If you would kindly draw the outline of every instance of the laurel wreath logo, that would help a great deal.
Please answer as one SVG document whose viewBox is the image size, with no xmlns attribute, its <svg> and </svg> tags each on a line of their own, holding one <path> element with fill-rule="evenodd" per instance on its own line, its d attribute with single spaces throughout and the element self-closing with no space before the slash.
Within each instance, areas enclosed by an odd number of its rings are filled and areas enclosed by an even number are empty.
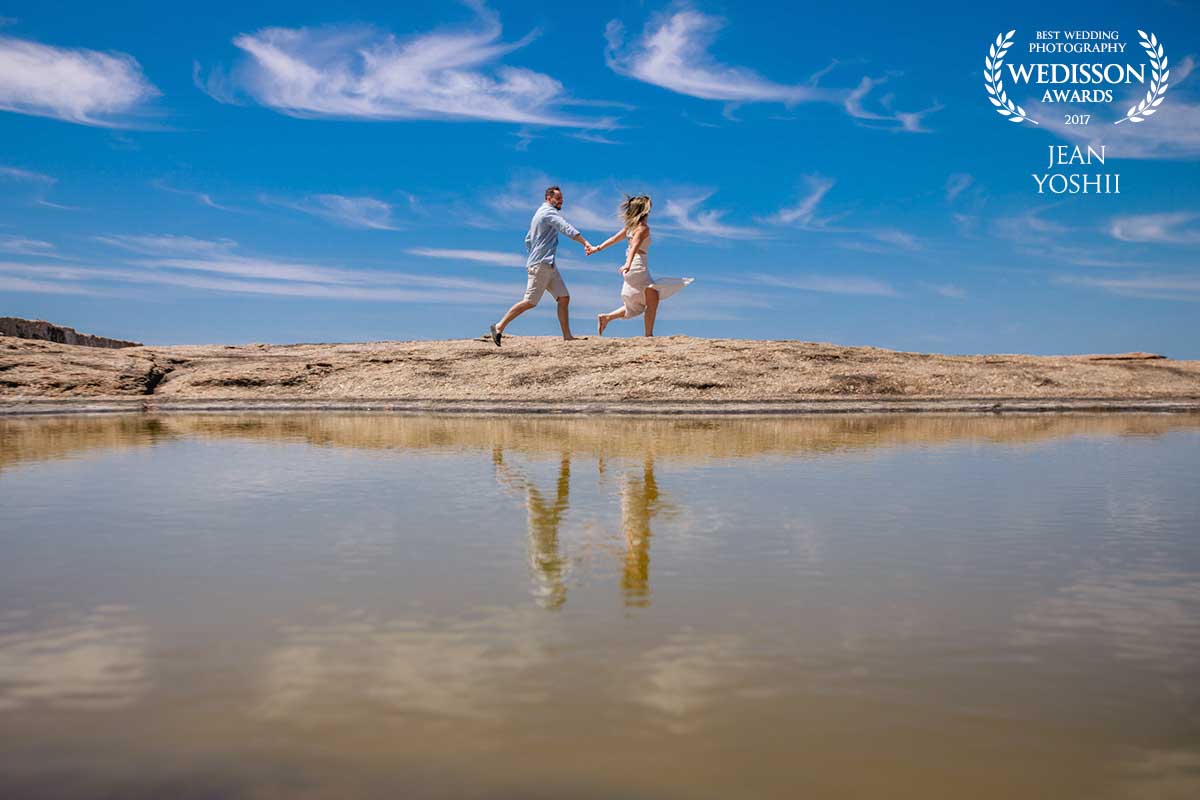
<svg viewBox="0 0 1200 800">
<path fill-rule="evenodd" d="M 1163 45 L 1157 39 L 1153 32 L 1148 35 L 1143 30 L 1137 30 L 1141 40 L 1140 44 L 1145 49 L 1152 68 L 1151 77 L 1151 85 L 1143 99 L 1137 104 L 1129 108 L 1125 116 L 1113 124 L 1120 124 L 1127 121 L 1135 123 L 1143 122 L 1145 118 L 1155 113 L 1165 97 L 1169 84 L 1165 82 L 1169 79 L 1168 59 L 1164 54 Z"/>
<path fill-rule="evenodd" d="M 1028 122 L 1037 125 L 1037 121 L 1029 117 L 1021 106 L 1017 105 L 1006 95 L 1001 77 L 1001 66 L 1008 50 L 1013 44 L 1014 29 L 1005 34 L 998 34 L 995 41 L 990 44 L 988 56 L 985 60 L 985 88 L 989 95 L 989 99 L 998 113 L 1008 118 L 1008 121 L 1017 123 Z"/>
</svg>

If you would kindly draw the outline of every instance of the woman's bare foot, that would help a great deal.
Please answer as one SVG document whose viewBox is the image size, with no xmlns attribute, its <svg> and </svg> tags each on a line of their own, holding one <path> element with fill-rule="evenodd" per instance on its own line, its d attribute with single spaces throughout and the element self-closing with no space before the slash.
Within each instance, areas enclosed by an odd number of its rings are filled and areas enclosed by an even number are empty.
<svg viewBox="0 0 1200 800">
<path fill-rule="evenodd" d="M 598 335 L 603 336 L 605 330 L 610 320 L 603 314 L 598 314 Z"/>
</svg>

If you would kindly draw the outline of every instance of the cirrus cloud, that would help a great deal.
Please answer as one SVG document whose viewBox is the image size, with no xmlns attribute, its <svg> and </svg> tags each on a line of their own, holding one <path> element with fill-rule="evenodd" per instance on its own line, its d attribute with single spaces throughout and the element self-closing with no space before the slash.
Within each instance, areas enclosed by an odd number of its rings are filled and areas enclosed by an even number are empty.
<svg viewBox="0 0 1200 800">
<path fill-rule="evenodd" d="M 611 20 L 605 28 L 607 64 L 613 72 L 692 97 L 731 103 L 778 103 L 788 106 L 804 103 L 820 102 L 838 105 L 851 117 L 888 130 L 918 133 L 929 132 L 921 125 L 923 117 L 942 108 L 938 103 L 921 111 L 904 112 L 893 109 L 891 97 L 883 98 L 877 111 L 867 108 L 864 102 L 872 89 L 888 80 L 887 76 L 880 78 L 862 77 L 856 88 L 825 88 L 818 85 L 820 80 L 840 64 L 836 60 L 801 83 L 781 83 L 765 78 L 750 68 L 722 63 L 709 50 L 726 21 L 721 18 L 705 14 L 685 5 L 671 13 L 651 17 L 638 38 L 626 42 L 624 25 L 618 20 Z M 725 115 L 731 118 L 728 107 Z"/>
<path fill-rule="evenodd" d="M 502 30 L 496 13 L 477 5 L 475 25 L 463 29 L 432 32 L 401 40 L 392 34 L 367 25 L 296 28 L 271 27 L 237 36 L 232 42 L 245 56 L 231 71 L 213 70 L 205 78 L 197 68 L 194 79 L 199 87 L 221 102 L 237 102 L 240 95 L 281 113 L 300 118 L 330 118 L 380 120 L 446 119 L 495 121 L 522 124 L 602 129 L 615 127 L 611 120 L 582 118 L 561 112 L 560 106 L 571 101 L 561 82 L 546 74 L 497 62 L 504 56 L 529 44 L 534 34 L 512 43 L 501 41 Z"/>
<path fill-rule="evenodd" d="M 135 58 L 122 52 L 107 53 L 79 48 L 62 48 L 8 36 L 0 36 L 0 110 L 58 119 L 79 124 L 108 127 L 121 127 L 128 124 L 128 115 L 141 109 L 145 103 L 160 93 L 148 80 Z"/>
<path fill-rule="evenodd" d="M 1110 235 L 1119 241 L 1141 243 L 1180 244 L 1193 244 L 1200 243 L 1200 232 L 1188 224 L 1200 219 L 1200 213 L 1186 211 L 1119 216 L 1112 219 L 1108 230 Z"/>
</svg>

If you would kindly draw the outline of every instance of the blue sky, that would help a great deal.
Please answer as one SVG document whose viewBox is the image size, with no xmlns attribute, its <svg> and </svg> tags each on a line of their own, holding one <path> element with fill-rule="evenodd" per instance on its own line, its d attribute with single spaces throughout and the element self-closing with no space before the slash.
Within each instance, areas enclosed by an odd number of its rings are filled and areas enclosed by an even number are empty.
<svg viewBox="0 0 1200 800">
<path fill-rule="evenodd" d="M 336 341 L 477 336 L 524 291 L 523 235 L 545 184 L 564 187 L 564 215 L 596 243 L 612 233 L 622 192 L 654 196 L 652 272 L 697 279 L 662 308 L 659 334 L 816 340 L 921 351 L 1058 353 L 1145 350 L 1200 359 L 1200 76 L 1189 75 L 1200 46 L 1200 10 L 1184 1 L 1001 4 L 851 2 L 797 9 L 770 3 L 579 4 L 253 3 L 166 12 L 162 3 L 25 3 L 0 7 L 0 315 L 45 318 L 89 332 L 156 343 Z M 1136 51 L 1136 28 L 1158 33 L 1172 62 L 1172 84 L 1159 114 L 1138 125 L 1113 126 L 1131 97 L 1091 109 L 1107 118 L 1085 129 L 1062 126 L 1063 107 L 1041 107 L 1029 86 L 1010 90 L 1043 125 L 1010 124 L 987 103 L 982 68 L 989 40 L 1014 27 L 1020 40 L 1036 29 L 1117 29 Z M 1104 171 L 1121 173 L 1121 195 L 1039 197 L 1029 174 L 1045 171 L 1048 145 L 1086 143 L 1094 138 L 1109 148 Z M 577 244 L 562 242 L 575 327 L 589 334 L 596 313 L 619 304 L 621 247 L 586 260 Z M 544 303 L 509 329 L 516 334 L 556 333 L 552 304 Z M 640 333 L 640 325 L 617 322 L 609 330 L 617 336 Z"/>
</svg>

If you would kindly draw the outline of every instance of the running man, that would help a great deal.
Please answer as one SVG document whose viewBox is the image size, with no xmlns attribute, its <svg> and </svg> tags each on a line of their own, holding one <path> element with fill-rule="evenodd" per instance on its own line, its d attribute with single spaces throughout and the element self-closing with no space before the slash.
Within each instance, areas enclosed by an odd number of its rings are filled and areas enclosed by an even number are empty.
<svg viewBox="0 0 1200 800">
<path fill-rule="evenodd" d="M 569 324 L 569 293 L 555 262 L 559 232 L 582 245 L 587 253 L 592 246 L 562 215 L 563 196 L 559 186 L 551 186 L 545 190 L 545 201 L 534 214 L 525 241 L 528 254 L 527 263 L 528 283 L 523 299 L 512 306 L 499 322 L 490 326 L 490 339 L 500 347 L 503 333 L 507 326 L 521 314 L 535 307 L 547 290 L 557 301 L 557 314 L 564 340 L 574 340 Z"/>
</svg>

